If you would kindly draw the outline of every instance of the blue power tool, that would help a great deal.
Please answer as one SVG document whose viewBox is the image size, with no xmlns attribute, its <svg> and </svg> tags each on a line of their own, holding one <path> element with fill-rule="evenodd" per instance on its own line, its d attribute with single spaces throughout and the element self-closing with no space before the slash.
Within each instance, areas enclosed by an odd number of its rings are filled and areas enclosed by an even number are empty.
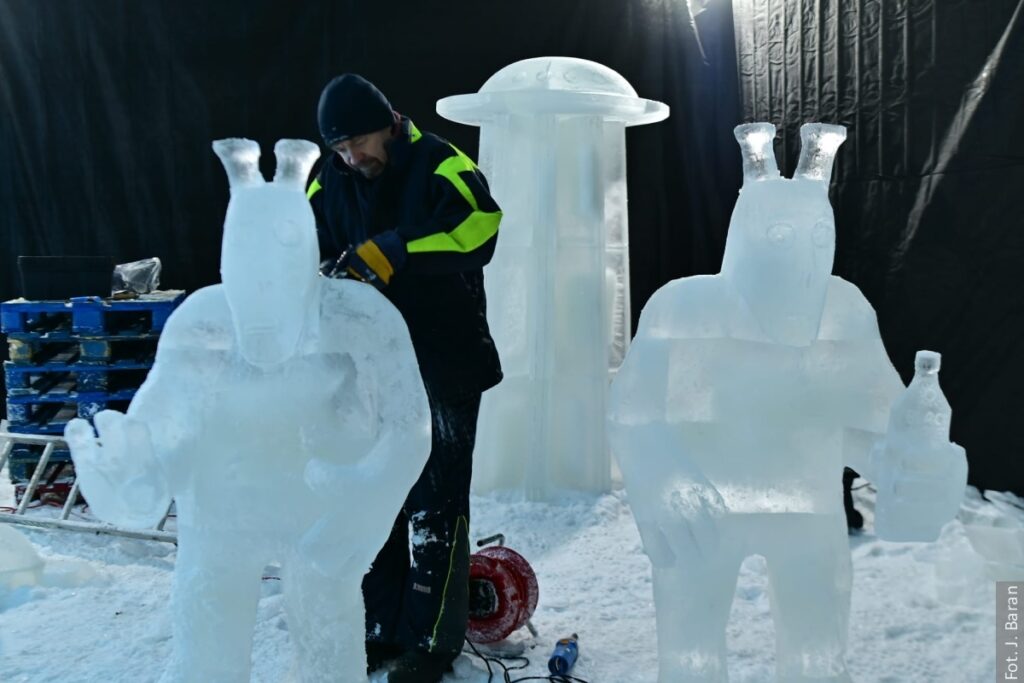
<svg viewBox="0 0 1024 683">
<path fill-rule="evenodd" d="M 577 660 L 578 654 L 578 635 L 574 633 L 571 637 L 561 639 L 557 642 L 552 655 L 549 660 L 549 670 L 552 674 L 559 675 L 565 675 L 569 673 Z"/>
</svg>

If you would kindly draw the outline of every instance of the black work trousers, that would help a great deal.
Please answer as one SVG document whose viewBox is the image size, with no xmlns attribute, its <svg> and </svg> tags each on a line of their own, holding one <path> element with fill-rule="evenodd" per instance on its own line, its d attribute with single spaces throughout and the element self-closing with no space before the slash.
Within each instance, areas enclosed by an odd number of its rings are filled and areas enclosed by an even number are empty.
<svg viewBox="0 0 1024 683">
<path fill-rule="evenodd" d="M 426 651 L 455 658 L 462 649 L 468 617 L 469 538 L 469 493 L 472 470 L 472 459 L 481 394 L 455 399 L 441 399 L 430 396 L 432 424 L 432 449 L 422 474 L 411 490 L 388 539 L 362 582 L 366 615 L 367 641 Z"/>
</svg>

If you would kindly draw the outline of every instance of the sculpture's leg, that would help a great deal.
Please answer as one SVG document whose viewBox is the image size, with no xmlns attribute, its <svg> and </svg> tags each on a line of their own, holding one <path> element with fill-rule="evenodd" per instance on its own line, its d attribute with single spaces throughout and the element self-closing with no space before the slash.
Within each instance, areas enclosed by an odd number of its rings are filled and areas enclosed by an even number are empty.
<svg viewBox="0 0 1024 683">
<path fill-rule="evenodd" d="M 284 597 L 291 641 L 295 647 L 298 664 L 299 680 L 303 683 L 364 683 L 367 679 L 366 668 L 364 605 L 361 587 L 364 564 L 349 575 L 327 578 L 298 559 L 283 568 Z"/>
<path fill-rule="evenodd" d="M 851 563 L 844 515 L 809 515 L 787 516 L 785 536 L 777 547 L 766 552 L 772 609 L 776 632 L 778 680 L 787 683 L 847 683 L 851 680 L 845 666 L 845 651 L 849 612 L 851 581 Z"/>
<path fill-rule="evenodd" d="M 260 581 L 265 562 L 248 547 L 240 547 L 237 540 L 200 536 L 183 529 L 179 531 L 179 546 L 176 560 L 172 600 L 174 652 L 168 673 L 163 680 L 178 683 L 247 683 L 250 679 L 252 637 L 260 594 Z"/>
<path fill-rule="evenodd" d="M 741 557 L 719 550 L 712 557 L 681 558 L 674 567 L 653 568 L 653 578 L 659 653 L 659 683 L 724 682 L 728 680 L 726 657 L 726 630 Z"/>
</svg>

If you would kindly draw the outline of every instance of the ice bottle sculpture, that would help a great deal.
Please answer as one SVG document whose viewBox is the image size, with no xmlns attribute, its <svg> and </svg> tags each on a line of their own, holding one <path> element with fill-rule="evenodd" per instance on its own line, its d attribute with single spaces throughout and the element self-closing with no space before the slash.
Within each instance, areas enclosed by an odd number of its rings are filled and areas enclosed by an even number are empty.
<svg viewBox="0 0 1024 683">
<path fill-rule="evenodd" d="M 833 159 L 846 134 L 843 127 L 810 123 L 801 127 L 801 157 L 793 179 L 781 178 L 772 150 L 775 126 L 759 123 L 738 126 L 735 132 L 743 153 L 744 183 L 731 218 L 721 274 L 678 279 L 658 290 L 644 308 L 637 333 L 612 388 L 609 419 L 610 444 L 623 472 L 631 507 L 652 566 L 658 637 L 660 683 L 726 682 L 726 629 L 740 563 L 752 553 L 766 558 L 776 638 L 776 670 L 780 682 L 849 683 L 844 657 L 852 573 L 840 484 L 844 463 L 894 491 L 914 491 L 913 501 L 899 499 L 888 510 L 893 528 L 950 520 L 956 507 L 916 506 L 930 490 L 948 501 L 964 495 L 967 470 L 963 450 L 948 441 L 948 431 L 904 428 L 900 414 L 939 416 L 938 394 L 928 395 L 927 378 L 905 391 L 882 343 L 874 310 L 855 286 L 831 274 L 836 232 L 827 193 Z M 932 465 L 915 470 L 899 465 L 923 454 Z"/>
<path fill-rule="evenodd" d="M 937 539 L 943 525 L 957 513 L 963 498 L 966 475 L 966 460 L 961 447 L 954 444 L 954 452 L 950 451 L 949 440 L 951 409 L 939 385 L 940 354 L 929 351 L 918 351 L 915 360 L 915 374 L 910 384 L 891 409 L 887 439 L 872 450 L 872 466 L 878 491 L 875 512 L 875 530 L 881 539 L 896 541 L 933 541 Z M 936 481 L 948 482 L 948 486 L 937 486 Z"/>
<path fill-rule="evenodd" d="M 252 640 L 264 566 L 280 563 L 289 631 L 301 682 L 366 682 L 365 629 L 361 581 L 430 453 L 429 407 L 405 322 L 383 295 L 359 282 L 319 278 L 314 218 L 303 187 L 319 149 L 309 141 L 283 140 L 274 148 L 278 163 L 274 182 L 267 183 L 258 170 L 259 146 L 251 140 L 231 139 L 213 143 L 228 175 L 231 191 L 224 227 L 221 261 L 222 284 L 195 291 L 170 317 L 161 337 L 154 366 L 125 414 L 110 410 L 97 413 L 94 426 L 74 419 L 64 431 L 84 493 L 98 517 L 129 527 L 155 524 L 173 497 L 178 512 L 178 545 L 172 598 L 174 651 L 163 680 L 169 683 L 249 682 Z"/>
<path fill-rule="evenodd" d="M 438 101 L 437 112 L 451 120 L 481 127 L 480 164 L 504 213 L 494 259 L 485 270 L 489 325 L 501 356 L 505 379 L 483 396 L 474 466 L 474 489 L 524 489 L 531 499 L 546 499 L 556 489 L 606 490 L 610 484 L 610 460 L 601 424 L 606 413 L 609 370 L 619 367 L 630 338 L 630 320 L 625 161 L 625 127 L 661 121 L 669 115 L 667 105 L 641 98 L 623 77 L 603 65 L 575 58 L 545 57 L 516 62 L 495 73 L 476 94 L 452 96 Z"/>
</svg>

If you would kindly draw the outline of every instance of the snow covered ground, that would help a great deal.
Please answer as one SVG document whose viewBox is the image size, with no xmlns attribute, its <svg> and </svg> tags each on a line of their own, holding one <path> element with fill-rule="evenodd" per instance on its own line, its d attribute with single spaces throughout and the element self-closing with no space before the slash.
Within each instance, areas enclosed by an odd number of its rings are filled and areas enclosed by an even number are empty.
<svg viewBox="0 0 1024 683">
<path fill-rule="evenodd" d="M 44 585 L 16 592 L 0 605 L 0 681 L 7 683 L 147 682 L 158 680 L 172 643 L 168 604 L 175 553 L 170 544 L 22 528 L 48 563 Z M 656 681 L 656 639 L 650 572 L 623 490 L 600 496 L 567 495 L 559 504 L 527 503 L 509 495 L 473 498 L 473 537 L 503 532 L 509 545 L 531 560 L 540 580 L 540 602 L 533 622 L 541 634 L 534 649 L 525 630 L 512 637 L 526 645 L 530 665 L 512 676 L 547 676 L 546 661 L 556 639 L 578 632 L 581 655 L 573 674 L 592 683 L 644 683 Z M 934 545 L 879 542 L 870 531 L 851 538 L 854 581 L 848 660 L 857 683 L 987 683 L 995 679 L 995 585 L 967 540 L 964 523 L 955 520 Z M 732 683 L 767 683 L 774 675 L 773 636 L 763 559 L 749 558 L 741 570 L 728 635 L 731 652 L 729 664 Z M 267 579 L 264 588 L 254 640 L 253 681 L 276 683 L 289 680 L 291 650 L 278 581 Z M 1024 526 L 1020 500 L 1008 495 L 998 507 L 974 495 L 960 516 L 1004 529 Z M 483 683 L 489 679 L 482 663 L 473 656 L 462 656 L 448 680 Z M 14 495 L 4 473 L 0 480 L 0 505 L 10 505 Z M 856 494 L 870 524 L 872 497 L 866 488 Z"/>
</svg>

